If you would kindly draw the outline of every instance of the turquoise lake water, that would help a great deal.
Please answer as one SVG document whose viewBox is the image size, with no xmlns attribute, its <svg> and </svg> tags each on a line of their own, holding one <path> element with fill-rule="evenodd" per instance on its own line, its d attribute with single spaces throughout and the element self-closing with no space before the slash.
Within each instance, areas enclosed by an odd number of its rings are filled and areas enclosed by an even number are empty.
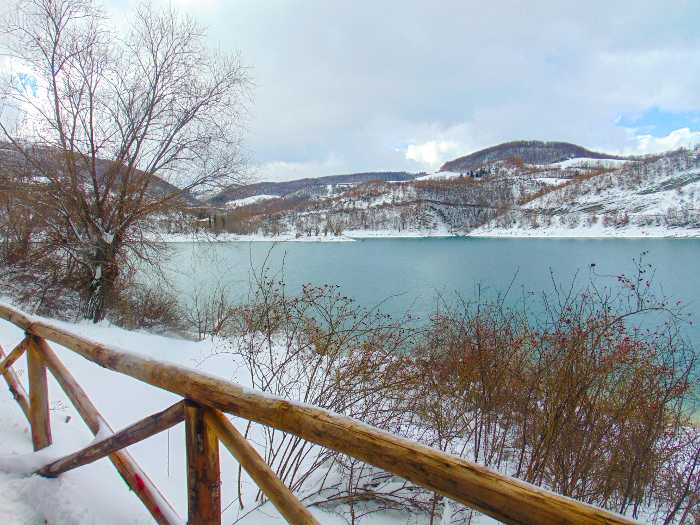
<svg viewBox="0 0 700 525">
<path fill-rule="evenodd" d="M 351 296 L 361 305 L 372 306 L 381 302 L 383 311 L 398 316 L 409 308 L 414 315 L 424 318 L 435 311 L 437 295 L 453 299 L 456 293 L 467 299 L 474 298 L 480 285 L 482 293 L 491 294 L 509 289 L 508 301 L 519 301 L 523 296 L 553 291 L 552 276 L 558 285 L 568 287 L 574 279 L 577 286 L 583 286 L 592 275 L 599 285 L 617 286 L 616 275 L 634 273 L 634 261 L 645 251 L 644 261 L 654 265 L 657 290 L 675 301 L 680 300 L 694 317 L 700 316 L 700 279 L 697 272 L 700 259 L 700 239 L 673 239 L 613 240 L 440 238 L 436 239 L 376 239 L 351 242 L 325 243 L 290 242 L 277 244 L 265 242 L 193 243 L 173 243 L 170 266 L 172 279 L 181 295 L 186 296 L 197 290 L 205 290 L 222 282 L 235 300 L 244 300 L 248 292 L 251 272 L 258 272 L 265 262 L 273 273 L 282 273 L 290 291 L 295 292 L 305 283 L 339 285 L 342 293 Z M 688 333 L 700 336 L 700 332 L 691 326 Z"/>
<path fill-rule="evenodd" d="M 178 243 L 171 245 L 169 273 L 177 291 L 186 302 L 196 291 L 203 294 L 221 284 L 233 300 L 244 302 L 249 292 L 251 275 L 265 264 L 278 279 L 283 279 L 291 293 L 299 291 L 304 283 L 340 285 L 340 292 L 353 298 L 362 306 L 371 307 L 379 304 L 382 311 L 398 317 L 408 310 L 420 319 L 425 319 L 435 312 L 438 295 L 450 302 L 459 294 L 466 300 L 474 299 L 480 288 L 482 295 L 492 296 L 509 289 L 506 302 L 515 305 L 527 298 L 530 313 L 537 315 L 542 292 L 553 292 L 554 282 L 562 289 L 582 288 L 592 277 L 598 286 L 618 287 L 617 275 L 635 273 L 635 261 L 643 253 L 645 262 L 653 265 L 656 292 L 676 302 L 681 301 L 692 320 L 700 317 L 700 279 L 697 274 L 700 257 L 700 240 L 682 239 L 607 240 L 434 238 L 430 239 L 376 239 L 353 242 L 323 243 L 292 242 L 275 244 L 266 242 Z M 682 325 L 682 334 L 697 352 L 700 347 L 700 327 L 695 323 Z M 657 319 L 646 317 L 640 324 L 659 324 Z"/>
</svg>

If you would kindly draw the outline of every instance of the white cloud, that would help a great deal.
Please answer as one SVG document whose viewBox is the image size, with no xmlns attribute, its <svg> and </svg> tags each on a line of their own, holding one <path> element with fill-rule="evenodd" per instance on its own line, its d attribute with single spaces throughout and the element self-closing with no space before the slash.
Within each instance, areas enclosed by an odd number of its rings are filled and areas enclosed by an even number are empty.
<svg viewBox="0 0 700 525">
<path fill-rule="evenodd" d="M 186 12 L 199 18 L 202 15 L 211 15 L 220 10 L 223 6 L 223 0 L 152 0 L 151 2 L 157 9 L 162 8 L 174 7 L 176 10 Z M 106 4 L 107 10 L 111 12 L 114 17 L 114 22 L 118 23 L 125 13 L 132 13 L 135 8 L 142 4 L 142 0 L 130 0 L 122 1 L 108 0 Z"/>
<path fill-rule="evenodd" d="M 563 140 L 610 152 L 666 147 L 657 138 L 638 139 L 645 131 L 628 132 L 613 121 L 617 114 L 643 113 L 654 105 L 668 111 L 697 111 L 700 107 L 700 34 L 697 30 L 700 2 L 680 2 L 672 9 L 657 0 L 594 0 L 587 9 L 573 9 L 569 3 L 546 0 L 529 3 L 525 11 L 517 0 L 497 0 L 479 3 L 449 0 L 439 9 L 422 0 L 378 2 L 329 2 L 321 0 L 294 3 L 283 0 L 203 0 L 153 0 L 161 5 L 170 3 L 191 13 L 208 28 L 211 46 L 225 50 L 239 50 L 254 80 L 254 99 L 248 114 L 246 143 L 266 178 L 374 170 L 432 169 L 438 162 L 506 141 L 524 139 Z M 105 0 L 115 9 L 114 24 L 139 0 Z M 340 166 L 327 165 L 324 160 L 332 151 L 344 159 Z M 459 145 L 450 151 L 443 151 L 450 142 Z M 450 129 L 466 122 L 464 129 Z"/>
<path fill-rule="evenodd" d="M 419 163 L 430 168 L 436 168 L 451 156 L 459 151 L 459 144 L 453 141 L 435 140 L 431 140 L 420 144 L 409 144 L 405 151 L 405 158 Z"/>
<path fill-rule="evenodd" d="M 283 181 L 324 176 L 337 174 L 348 173 L 348 168 L 340 159 L 332 155 L 322 161 L 313 160 L 305 162 L 298 162 L 276 161 L 265 163 L 253 168 L 251 175 L 255 181 Z"/>
<path fill-rule="evenodd" d="M 649 134 L 644 134 L 634 135 L 635 145 L 627 152 L 633 154 L 650 154 L 677 149 L 682 147 L 687 148 L 691 148 L 700 143 L 700 131 L 693 131 L 686 127 L 671 131 L 668 135 L 660 137 L 655 137 Z"/>
<path fill-rule="evenodd" d="M 34 139 L 38 136 L 47 136 L 52 130 L 46 128 L 47 124 L 43 114 L 51 114 L 52 109 L 48 106 L 49 100 L 45 95 L 47 87 L 41 78 L 36 77 L 33 70 L 25 63 L 18 59 L 7 56 L 0 56 L 0 111 L 0 119 L 5 127 L 11 129 L 13 133 L 26 139 Z"/>
<path fill-rule="evenodd" d="M 416 170 L 416 162 L 421 170 L 436 170 L 445 162 L 490 145 L 492 141 L 500 139 L 500 137 L 485 133 L 476 133 L 477 128 L 472 120 L 445 126 L 437 122 L 404 124 L 399 126 L 400 132 L 404 139 L 400 141 L 404 146 L 396 150 L 401 153 L 408 169 Z"/>
</svg>

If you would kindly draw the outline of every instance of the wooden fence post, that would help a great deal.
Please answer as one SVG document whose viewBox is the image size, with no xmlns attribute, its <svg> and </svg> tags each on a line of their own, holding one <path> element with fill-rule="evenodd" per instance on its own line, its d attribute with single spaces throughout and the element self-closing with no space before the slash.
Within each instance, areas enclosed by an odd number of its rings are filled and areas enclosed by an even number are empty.
<svg viewBox="0 0 700 525">
<path fill-rule="evenodd" d="M 220 525 L 221 521 L 219 446 L 218 437 L 214 430 L 204 420 L 204 409 L 197 404 L 188 400 L 185 404 L 186 444 L 188 491 L 188 525 Z"/>
<path fill-rule="evenodd" d="M 162 525 L 181 524 L 181 520 L 172 506 L 158 488 L 134 460 L 126 449 L 111 454 L 109 458 L 123 479 L 136 496 L 141 500 L 158 524 Z M 37 343 L 47 366 L 74 406 L 80 416 L 95 436 L 105 433 L 113 434 L 113 430 L 105 420 L 82 388 L 45 340 L 38 338 Z"/>
<path fill-rule="evenodd" d="M 254 448 L 225 416 L 215 409 L 205 408 L 205 422 L 214 429 L 223 445 L 229 450 L 290 525 L 319 525 L 318 521 L 281 480 L 277 476 Z"/>
<path fill-rule="evenodd" d="M 27 355 L 29 386 L 30 418 L 33 445 L 35 451 L 39 450 L 51 445 L 52 441 L 49 412 L 49 403 L 46 365 L 33 336 L 28 344 Z"/>
</svg>

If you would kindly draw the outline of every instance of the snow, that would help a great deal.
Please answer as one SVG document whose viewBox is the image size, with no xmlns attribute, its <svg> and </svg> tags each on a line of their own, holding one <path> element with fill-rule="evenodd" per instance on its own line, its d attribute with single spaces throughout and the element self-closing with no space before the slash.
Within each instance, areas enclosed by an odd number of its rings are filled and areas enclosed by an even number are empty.
<svg viewBox="0 0 700 525">
<path fill-rule="evenodd" d="M 372 199 L 367 207 L 376 207 L 391 204 L 392 202 L 392 198 L 396 198 L 395 197 L 392 192 L 387 193 L 383 193 L 378 197 Z"/>
<path fill-rule="evenodd" d="M 28 475 L 63 456 L 65 453 L 58 452 L 55 444 L 40 451 L 26 454 L 19 454 L 8 456 L 0 456 L 0 471 L 6 472 L 10 472 L 21 475 Z"/>
<path fill-rule="evenodd" d="M 538 177 L 533 179 L 538 182 L 539 182 L 548 186 L 556 186 L 560 185 L 569 181 L 571 179 L 552 177 Z"/>
<path fill-rule="evenodd" d="M 53 445 L 37 453 L 31 451 L 31 433 L 23 414 L 6 389 L 0 390 L 0 440 L 3 444 L 0 460 L 0 514 L 3 524 L 39 525 L 46 522 L 54 525 L 112 523 L 144 524 L 153 522 L 142 504 L 131 494 L 110 463 L 105 459 L 66 473 L 53 480 L 30 474 L 47 462 L 84 447 L 110 433 L 106 424 L 101 426 L 97 436 L 93 437 L 55 381 L 51 377 L 49 384 Z M 251 384 L 243 365 L 230 354 L 222 352 L 222 341 L 215 337 L 199 342 L 123 330 L 104 322 L 97 324 L 83 322 L 75 324 L 47 319 L 50 324 L 70 331 L 90 340 L 103 343 L 147 359 L 155 359 L 235 382 L 245 389 Z M 128 376 L 107 370 L 56 344 L 50 344 L 110 424 L 117 430 L 180 401 L 177 396 L 138 381 Z M 129 452 L 163 493 L 167 495 L 180 516 L 186 516 L 186 473 L 183 424 L 127 448 Z M 285 522 L 269 502 L 260 508 L 255 507 L 256 486 L 247 476 L 242 479 L 244 508 L 237 505 L 235 484 L 237 464 L 225 449 L 221 448 L 223 523 L 274 525 Z M 395 512 L 373 513 L 359 521 L 364 525 L 425 524 L 426 516 Z M 24 338 L 23 330 L 0 320 L 0 344 L 8 351 Z M 311 511 L 322 524 L 339 525 L 348 521 L 342 516 L 311 506 Z M 26 385 L 26 360 L 24 356 L 12 366 Z M 254 427 L 248 441 L 255 446 L 262 442 L 259 428 Z M 493 519 L 481 516 L 471 522 L 475 525 L 495 523 Z M 446 501 L 442 523 L 446 524 L 452 508 Z M 246 422 L 235 417 L 232 421 L 243 433 Z"/>
<path fill-rule="evenodd" d="M 487 224 L 470 232 L 470 236 L 508 237 L 599 238 L 677 238 L 700 237 L 700 174 L 699 157 L 686 161 L 682 158 L 671 157 L 658 159 L 647 165 L 633 166 L 579 181 L 573 180 L 527 203 L 521 208 L 515 208 L 503 217 L 498 217 Z"/>
<path fill-rule="evenodd" d="M 50 380 L 50 389 L 52 431 L 55 445 L 38 454 L 31 453 L 31 438 L 28 426 L 19 408 L 4 388 L 0 401 L 0 425 L 4 456 L 0 462 L 0 507 L 0 515 L 14 517 L 14 523 L 30 524 L 47 522 L 52 524 L 135 523 L 152 523 L 152 518 L 135 496 L 131 495 L 116 471 L 106 459 L 62 475 L 54 480 L 23 476 L 28 467 L 42 464 L 48 459 L 72 452 L 93 442 L 94 438 L 55 381 Z M 57 345 L 52 345 L 107 420 L 116 428 L 122 428 L 177 401 L 177 396 L 149 386 L 126 376 L 108 371 Z M 184 458 L 184 436 L 181 424 L 174 428 L 131 447 L 129 451 L 160 489 L 172 498 L 180 516 L 186 516 L 186 480 Z M 95 325 L 52 322 L 91 339 L 140 351 L 146 356 L 196 368 L 217 343 L 211 340 L 199 343 L 122 330 L 105 323 Z M 22 337 L 21 330 L 3 321 L 0 326 L 0 344 L 6 349 L 14 347 Z M 234 366 L 223 366 L 220 359 L 210 359 L 198 368 L 226 379 L 235 378 Z M 234 464 L 222 455 L 224 475 L 232 480 Z M 24 357 L 14 365 L 14 370 L 25 372 Z M 223 491 L 226 504 L 232 499 L 232 487 Z M 235 509 L 227 515 L 227 520 L 236 516 Z M 31 508 L 25 508 L 24 501 L 32 501 Z M 266 507 L 265 513 L 275 513 Z"/>
<path fill-rule="evenodd" d="M 203 233 L 160 234 L 154 240 L 159 242 L 170 243 L 214 242 L 350 242 L 353 240 L 347 236 L 321 235 L 314 235 L 308 236 L 304 235 L 297 237 L 295 233 L 291 232 L 273 236 L 258 234 L 242 234 L 224 233 L 214 234 L 201 232 Z"/>
<path fill-rule="evenodd" d="M 623 159 L 597 159 L 581 157 L 578 157 L 555 163 L 550 164 L 549 166 L 557 166 L 563 169 L 569 168 L 580 167 L 592 168 L 607 167 L 613 168 L 618 167 L 631 161 Z"/>
<path fill-rule="evenodd" d="M 226 207 L 231 208 L 235 208 L 249 205 L 269 200 L 281 198 L 276 195 L 254 195 L 254 196 L 238 199 L 227 201 L 225 204 Z"/>
<path fill-rule="evenodd" d="M 210 242 L 300 242 L 323 243 L 348 242 L 365 239 L 398 239 L 467 237 L 552 238 L 691 238 L 700 237 L 700 230 L 695 228 L 672 228 L 647 226 L 605 227 L 600 225 L 572 227 L 561 226 L 541 227 L 536 229 L 522 228 L 504 228 L 491 225 L 482 226 L 467 233 L 450 231 L 444 227 L 431 230 L 395 230 L 391 229 L 373 230 L 347 230 L 340 236 L 330 236 L 317 235 L 296 237 L 292 233 L 275 236 L 223 234 L 215 237 L 201 237 L 183 234 L 163 235 L 162 242 L 173 243 Z"/>
<path fill-rule="evenodd" d="M 572 228 L 560 225 L 542 226 L 537 228 L 501 227 L 489 225 L 478 228 L 465 235 L 472 237 L 535 238 L 588 238 L 592 239 L 619 238 L 700 238 L 700 229 L 694 228 L 673 228 L 631 225 L 620 227 L 606 227 L 599 223 L 590 226 L 582 225 Z"/>
<path fill-rule="evenodd" d="M 53 445 L 38 453 L 32 453 L 30 428 L 19 407 L 5 388 L 0 390 L 0 441 L 3 445 L 0 457 L 0 513 L 3 525 L 92 525 L 100 523 L 150 524 L 153 520 L 139 500 L 129 490 L 109 461 L 104 459 L 68 472 L 53 480 L 28 474 L 47 462 L 89 445 L 95 439 L 56 382 L 50 377 L 49 384 Z M 187 367 L 247 386 L 248 379 L 230 355 L 218 353 L 222 341 L 214 339 L 197 342 L 120 329 L 105 322 L 94 324 L 86 322 L 74 324 L 51 320 L 56 325 L 89 339 L 128 349 L 133 353 Z M 178 401 L 178 396 L 140 382 L 128 376 L 109 371 L 56 344 L 51 345 L 108 422 L 116 429 L 123 428 Z M 180 516 L 186 516 L 186 477 L 184 429 L 182 424 L 130 447 L 128 451 L 171 502 Z M 276 525 L 285 522 L 269 502 L 253 512 L 256 487 L 248 477 L 243 477 L 243 494 L 245 507 L 242 511 L 237 504 L 235 483 L 237 464 L 230 454 L 221 448 L 222 493 L 223 523 L 231 523 L 239 519 L 242 525 Z M 368 525 L 398 525 L 402 523 L 425 523 L 423 517 L 396 513 L 376 513 L 361 521 Z M 23 330 L 0 320 L 0 343 L 7 352 L 24 338 Z M 347 522 L 340 516 L 311 506 L 311 511 L 322 524 L 339 525 Z M 26 386 L 26 360 L 23 356 L 12 366 Z M 233 419 L 233 423 L 243 432 L 245 420 Z M 251 435 L 251 443 L 264 441 Z M 109 431 L 105 428 L 97 436 L 104 437 Z"/>
<path fill-rule="evenodd" d="M 442 226 L 431 230 L 357 230 L 349 230 L 344 232 L 345 236 L 352 239 L 387 238 L 438 238 L 453 237 L 456 235 L 449 231 L 446 227 Z"/>
<path fill-rule="evenodd" d="M 162 242 L 171 243 L 212 242 L 308 242 L 318 243 L 351 242 L 358 239 L 375 238 L 420 238 L 451 237 L 456 236 L 445 227 L 441 227 L 429 230 L 396 230 L 392 229 L 372 230 L 345 230 L 341 236 L 327 235 L 316 235 L 296 237 L 296 233 L 287 233 L 274 236 L 269 236 L 258 234 L 244 235 L 223 233 L 215 236 L 186 234 L 164 234 L 158 239 Z"/>
<path fill-rule="evenodd" d="M 0 514 L 3 518 L 3 523 L 9 525 L 70 524 L 78 524 L 99 523 L 97 516 L 89 506 L 96 506 L 99 501 L 92 498 L 90 492 L 85 490 L 87 483 L 76 482 L 73 475 L 67 474 L 58 479 L 48 480 L 35 476 L 29 477 L 0 473 Z M 103 523 L 129 522 L 134 523 L 150 523 L 147 519 L 130 515 L 115 508 Z M 98 478 L 93 481 L 99 482 Z"/>
<path fill-rule="evenodd" d="M 602 167 L 615 168 L 621 166 L 631 161 L 620 159 L 598 159 L 579 157 L 581 158 L 574 158 L 552 164 L 538 165 L 542 168 L 558 168 L 562 169 L 575 168 L 598 168 Z M 414 180 L 444 180 L 457 178 L 464 175 L 458 172 L 446 172 L 432 172 L 417 178 Z"/>
<path fill-rule="evenodd" d="M 414 180 L 418 181 L 423 180 L 444 180 L 458 178 L 463 175 L 461 173 L 444 171 L 445 172 L 438 172 L 430 173 L 426 175 L 414 178 Z"/>
<path fill-rule="evenodd" d="M 49 384 L 53 445 L 38 453 L 31 452 L 31 434 L 24 415 L 5 388 L 0 393 L 0 440 L 3 445 L 0 461 L 0 514 L 4 525 L 92 525 L 100 523 L 152 524 L 152 518 L 135 496 L 128 489 L 108 460 L 104 459 L 68 472 L 53 480 L 29 474 L 48 461 L 88 446 L 94 439 L 56 382 L 51 377 Z M 120 329 L 105 322 L 94 324 L 87 322 L 74 324 L 50 320 L 51 324 L 71 331 L 85 338 L 126 349 L 141 356 L 196 369 L 207 374 L 236 382 L 244 387 L 250 385 L 243 366 L 229 354 L 219 352 L 222 342 L 215 338 L 197 342 Z M 53 348 L 104 416 L 117 430 L 169 406 L 180 399 L 175 395 L 140 382 L 128 376 L 107 370 L 52 342 Z M 128 451 L 171 502 L 180 516 L 186 516 L 187 500 L 184 427 L 179 425 L 130 447 Z M 237 463 L 222 446 L 220 456 L 221 464 L 223 523 L 239 523 L 243 525 L 276 525 L 285 522 L 270 502 L 258 508 L 254 501 L 257 488 L 246 475 L 242 480 L 244 508 L 238 506 L 235 484 Z M 362 525 L 427 524 L 427 516 L 389 511 L 370 514 L 359 521 Z M 23 330 L 0 320 L 0 344 L 8 351 L 24 338 Z M 310 511 L 322 524 L 337 525 L 348 523 L 346 517 L 312 506 Z M 24 355 L 13 367 L 26 383 L 26 366 Z M 470 523 L 481 525 L 497 523 L 486 516 L 479 516 Z M 248 441 L 255 447 L 264 440 L 253 429 Z M 453 506 L 445 501 L 442 524 L 447 524 Z M 235 417 L 232 422 L 243 433 L 246 422 Z M 104 437 L 109 432 L 105 424 L 96 437 Z"/>
</svg>

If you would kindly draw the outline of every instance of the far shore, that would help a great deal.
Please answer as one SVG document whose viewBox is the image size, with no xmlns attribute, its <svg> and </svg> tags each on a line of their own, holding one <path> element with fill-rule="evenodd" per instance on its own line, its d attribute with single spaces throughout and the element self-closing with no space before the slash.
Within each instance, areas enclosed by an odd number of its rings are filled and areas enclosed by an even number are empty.
<svg viewBox="0 0 700 525">
<path fill-rule="evenodd" d="M 172 234 L 159 234 L 151 236 L 154 241 L 169 243 L 212 242 L 319 242 L 327 243 L 348 242 L 370 239 L 423 239 L 456 238 L 551 239 L 559 240 L 568 239 L 608 240 L 617 239 L 700 239 L 700 229 L 689 228 L 669 230 L 660 228 L 656 229 L 632 227 L 623 229 L 609 228 L 580 228 L 569 230 L 564 228 L 538 229 L 478 229 L 465 234 L 460 234 L 443 231 L 401 231 L 383 230 L 371 231 L 367 230 L 346 232 L 340 236 L 328 235 L 297 236 L 293 233 L 289 233 L 271 236 L 257 234 L 245 235 L 227 233 L 215 234 L 207 232 Z"/>
</svg>

